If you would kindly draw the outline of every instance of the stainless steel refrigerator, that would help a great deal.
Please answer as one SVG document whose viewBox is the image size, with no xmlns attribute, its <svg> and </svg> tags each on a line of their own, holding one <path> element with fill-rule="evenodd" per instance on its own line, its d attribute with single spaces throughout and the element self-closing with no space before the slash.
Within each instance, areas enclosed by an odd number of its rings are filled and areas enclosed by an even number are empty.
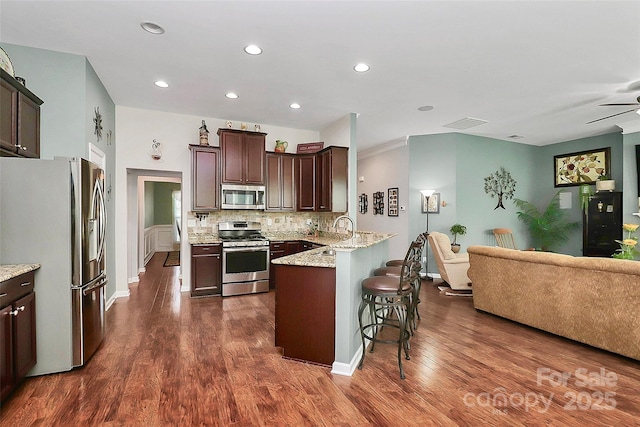
<svg viewBox="0 0 640 427">
<path fill-rule="evenodd" d="M 32 376 L 64 371 L 84 365 L 98 348 L 104 337 L 105 325 L 105 287 L 107 283 L 105 257 L 106 211 L 104 201 L 104 172 L 96 165 L 82 158 L 70 158 L 49 160 L 13 158 L 0 158 L 0 264 L 40 263 L 41 267 L 35 274 L 37 363 L 28 375 Z"/>
</svg>

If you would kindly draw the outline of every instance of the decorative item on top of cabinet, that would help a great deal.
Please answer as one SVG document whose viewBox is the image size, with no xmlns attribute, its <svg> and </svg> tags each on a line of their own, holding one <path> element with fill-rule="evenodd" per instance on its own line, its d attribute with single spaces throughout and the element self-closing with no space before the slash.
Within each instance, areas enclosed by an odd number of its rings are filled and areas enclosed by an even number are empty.
<svg viewBox="0 0 640 427">
<path fill-rule="evenodd" d="M 276 140 L 275 143 L 274 151 L 277 153 L 285 153 L 288 146 L 288 141 Z"/>
<path fill-rule="evenodd" d="M 204 145 L 205 146 L 209 145 L 208 142 L 208 138 L 209 132 L 206 126 L 205 120 L 202 120 L 202 124 L 200 128 L 199 129 L 199 141 L 200 145 Z"/>
<path fill-rule="evenodd" d="M 0 352 L 0 400 L 4 400 L 25 377 L 29 370 L 35 365 L 37 360 L 36 337 L 36 313 L 34 283 L 34 270 L 4 281 L 0 283 L 0 341 L 2 345 Z"/>
<path fill-rule="evenodd" d="M 220 128 L 217 133 L 220 139 L 220 143 L 222 164 L 222 183 L 243 184 L 249 185 L 254 184 L 264 185 L 265 143 L 266 134 L 262 133 Z"/>
<path fill-rule="evenodd" d="M 220 149 L 217 147 L 194 145 L 190 145 L 191 155 L 192 204 L 192 210 L 195 212 L 206 212 L 220 210 Z"/>
<path fill-rule="evenodd" d="M 11 156 L 35 158 L 40 158 L 40 105 L 44 102 L 4 70 L 0 68 L 0 156 Z"/>
</svg>

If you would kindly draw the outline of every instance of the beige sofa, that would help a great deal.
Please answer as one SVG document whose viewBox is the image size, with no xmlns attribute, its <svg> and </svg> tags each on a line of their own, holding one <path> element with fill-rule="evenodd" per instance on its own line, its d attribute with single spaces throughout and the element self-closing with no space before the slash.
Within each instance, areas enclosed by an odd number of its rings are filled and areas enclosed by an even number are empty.
<svg viewBox="0 0 640 427">
<path fill-rule="evenodd" d="M 476 309 L 490 313 L 599 348 L 640 360 L 640 261 L 620 260 L 609 258 L 577 257 L 547 252 L 525 251 L 484 246 L 470 246 L 468 250 L 470 261 L 469 276 L 473 283 L 474 305 Z"/>
</svg>

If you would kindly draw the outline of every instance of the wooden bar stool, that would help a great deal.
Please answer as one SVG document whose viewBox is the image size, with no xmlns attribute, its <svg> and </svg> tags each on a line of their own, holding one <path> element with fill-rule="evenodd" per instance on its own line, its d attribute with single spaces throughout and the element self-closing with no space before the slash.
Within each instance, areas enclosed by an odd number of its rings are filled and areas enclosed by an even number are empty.
<svg viewBox="0 0 640 427">
<path fill-rule="evenodd" d="M 375 342 L 392 343 L 398 343 L 398 363 L 401 379 L 405 378 L 402 362 L 402 353 L 404 349 L 405 357 L 409 361 L 409 340 L 410 336 L 409 325 L 409 319 L 412 314 L 414 307 L 413 303 L 415 282 L 419 279 L 420 266 L 419 259 L 423 245 L 413 242 L 408 250 L 401 268 L 401 275 L 397 277 L 387 276 L 373 276 L 365 279 L 361 282 L 362 298 L 358 311 L 358 316 L 363 348 L 363 352 L 358 368 L 362 369 L 365 355 L 367 339 L 371 342 L 371 353 L 374 349 Z M 378 335 L 385 325 L 399 330 L 398 338 L 394 340 L 379 338 Z M 366 312 L 368 319 L 364 318 Z"/>
</svg>

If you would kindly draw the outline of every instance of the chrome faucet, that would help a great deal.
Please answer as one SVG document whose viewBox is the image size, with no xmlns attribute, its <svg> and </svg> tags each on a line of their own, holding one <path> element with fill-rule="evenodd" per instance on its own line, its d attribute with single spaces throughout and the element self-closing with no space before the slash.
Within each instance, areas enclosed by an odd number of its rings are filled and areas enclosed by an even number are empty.
<svg viewBox="0 0 640 427">
<path fill-rule="evenodd" d="M 350 238 L 352 239 L 354 236 L 355 230 L 355 226 L 352 218 L 351 218 L 347 215 L 342 215 L 338 217 L 337 217 L 334 222 L 333 224 L 333 228 L 336 228 L 336 226 L 341 219 L 348 219 L 351 224 L 351 233 Z"/>
</svg>

